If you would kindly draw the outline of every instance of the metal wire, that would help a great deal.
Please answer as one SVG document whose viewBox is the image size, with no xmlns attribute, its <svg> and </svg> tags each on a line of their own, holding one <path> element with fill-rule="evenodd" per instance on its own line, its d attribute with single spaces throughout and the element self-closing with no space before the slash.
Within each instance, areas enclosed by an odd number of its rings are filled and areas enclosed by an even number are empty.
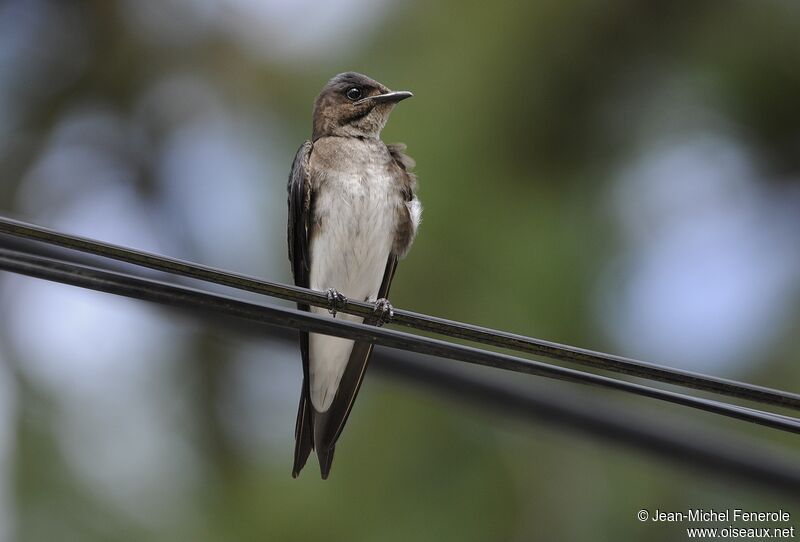
<svg viewBox="0 0 800 542">
<path fill-rule="evenodd" d="M 330 318 L 303 311 L 250 302 L 230 297 L 166 283 L 0 248 L 0 269 L 105 292 L 156 302 L 167 305 L 236 317 L 253 322 L 341 337 L 444 358 L 544 377 L 614 389 L 689 407 L 793 433 L 800 434 L 800 420 L 789 417 L 681 394 L 585 372 L 407 333 Z"/>
<path fill-rule="evenodd" d="M 729 484 L 745 483 L 785 494 L 796 499 L 800 494 L 800 463 L 791 450 L 768 445 L 753 438 L 739 436 L 719 427 L 711 427 L 671 415 L 662 409 L 655 410 L 639 408 L 632 412 L 630 406 L 607 398 L 594 398 L 562 386 L 557 389 L 527 380 L 523 382 L 509 374 L 495 374 L 489 379 L 484 371 L 468 371 L 456 362 L 432 363 L 429 356 L 377 346 L 371 362 L 370 374 L 410 384 L 415 392 L 428 393 L 439 400 L 459 402 L 459 414 L 497 427 L 498 421 L 491 414 L 502 417 L 501 426 L 504 430 L 519 432 L 521 422 L 529 424 L 539 432 L 543 424 L 554 430 L 633 451 L 689 469 L 698 476 L 716 477 Z M 231 332 L 289 346 L 298 344 L 294 330 L 263 326 L 219 317 L 203 319 L 215 327 L 226 326 Z M 185 312 L 197 317 L 197 312 Z"/>
<path fill-rule="evenodd" d="M 680 463 L 704 473 L 713 473 L 730 483 L 746 482 L 781 491 L 796 499 L 800 493 L 800 465 L 781 450 L 777 450 L 715 430 L 690 426 L 685 423 L 668 422 L 662 412 L 655 416 L 610 406 L 606 400 L 601 404 L 596 401 L 587 402 L 580 395 L 562 390 L 555 393 L 540 389 L 533 391 L 508 382 L 490 381 L 441 364 L 434 365 L 406 352 L 378 349 L 374 360 L 375 368 L 394 376 L 410 380 L 415 386 L 432 389 L 437 395 L 446 394 L 500 413 L 507 419 L 548 424 L 560 430 L 566 429 L 587 436 L 645 452 L 675 463 Z"/>
<path fill-rule="evenodd" d="M 562 361 L 718 394 L 800 411 L 800 394 L 755 385 L 673 368 L 519 335 L 402 310 L 395 309 L 392 323 L 445 336 L 527 353 L 540 357 Z M 321 307 L 328 306 L 328 299 L 324 293 L 299 287 L 266 281 L 247 276 L 81 237 L 62 233 L 38 226 L 6 218 L 0 217 L 0 232 L 17 237 L 34 240 L 149 268 L 278 298 Z M 340 312 L 365 317 L 373 314 L 374 306 L 368 303 L 349 300 Z"/>
</svg>

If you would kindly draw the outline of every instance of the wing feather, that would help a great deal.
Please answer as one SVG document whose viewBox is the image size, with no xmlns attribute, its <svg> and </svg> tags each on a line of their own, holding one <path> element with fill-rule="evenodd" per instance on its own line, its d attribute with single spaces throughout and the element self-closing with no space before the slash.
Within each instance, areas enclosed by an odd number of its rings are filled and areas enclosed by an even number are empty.
<svg viewBox="0 0 800 542">
<path fill-rule="evenodd" d="M 295 284 L 299 286 L 308 287 L 310 263 L 309 256 L 309 239 L 311 188 L 309 168 L 309 161 L 313 145 L 310 141 L 306 141 L 298 150 L 294 159 L 288 185 L 288 229 L 287 227 L 289 256 Z"/>
<path fill-rule="evenodd" d="M 415 165 L 415 161 L 405 153 L 406 147 L 403 143 L 386 145 L 399 171 L 400 188 L 406 203 L 404 207 L 399 209 L 398 220 L 398 225 L 395 237 L 393 249 L 398 258 L 404 258 L 413 243 L 421 219 L 422 207 L 416 196 L 417 178 L 412 169 Z"/>
<path fill-rule="evenodd" d="M 311 183 L 309 169 L 309 161 L 313 144 L 307 140 L 298 150 L 294 159 L 287 187 L 288 195 L 288 224 L 287 228 L 288 244 L 288 253 L 295 285 L 309 287 L 309 233 L 311 217 Z M 312 409 L 309 397 L 309 340 L 307 332 L 299 332 L 300 345 L 304 376 L 297 418 L 295 436 L 296 442 L 292 475 L 296 477 L 305 464 L 313 446 L 313 430 Z M 308 311 L 309 305 L 298 303 L 298 309 Z"/>
</svg>

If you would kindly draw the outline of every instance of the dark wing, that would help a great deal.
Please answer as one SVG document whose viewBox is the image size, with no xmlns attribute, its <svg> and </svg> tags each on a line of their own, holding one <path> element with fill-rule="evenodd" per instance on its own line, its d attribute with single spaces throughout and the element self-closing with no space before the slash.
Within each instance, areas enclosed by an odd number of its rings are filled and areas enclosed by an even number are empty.
<svg viewBox="0 0 800 542">
<path fill-rule="evenodd" d="M 309 175 L 309 161 L 313 144 L 307 140 L 298 150 L 294 159 L 288 183 L 288 252 L 295 284 L 299 286 L 308 287 L 310 266 L 309 243 L 311 186 Z M 305 305 L 305 310 L 309 309 Z"/>
<path fill-rule="evenodd" d="M 313 144 L 307 140 L 297 151 L 288 182 L 288 252 L 295 284 L 304 287 L 309 287 L 310 254 L 309 249 L 309 235 L 311 204 L 311 184 L 309 176 L 309 160 Z M 312 421 L 311 406 L 309 398 L 309 341 L 307 332 L 299 332 L 300 345 L 304 376 L 296 425 L 296 444 L 294 457 L 293 476 L 297 476 L 304 465 L 313 446 Z M 298 304 L 298 309 L 308 311 L 310 307 L 306 304 Z"/>
</svg>

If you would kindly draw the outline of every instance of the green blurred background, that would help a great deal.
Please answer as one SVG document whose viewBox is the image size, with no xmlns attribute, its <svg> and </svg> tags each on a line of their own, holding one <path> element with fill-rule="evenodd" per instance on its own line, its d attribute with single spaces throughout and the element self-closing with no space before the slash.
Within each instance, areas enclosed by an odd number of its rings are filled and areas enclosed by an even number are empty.
<svg viewBox="0 0 800 542">
<path fill-rule="evenodd" d="M 271 279 L 290 281 L 285 242 L 285 183 L 295 149 L 310 135 L 311 102 L 328 77 L 352 69 L 416 94 L 393 112 L 383 140 L 405 142 L 416 161 L 425 216 L 415 247 L 399 268 L 392 295 L 394 306 L 789 390 L 800 390 L 800 106 L 800 5 L 795 0 L 502 2 L 322 0 L 9 0 L 0 2 L 0 212 L 45 226 Z M 193 319 L 143 303 L 2 273 L 0 280 L 0 540 L 42 541 L 235 540 L 683 540 L 678 526 L 641 524 L 634 517 L 639 509 L 685 510 L 691 507 L 778 508 L 800 514 L 798 501 L 549 427 L 524 424 L 372 373 L 339 444 L 331 479 L 322 483 L 312 461 L 297 481 L 290 478 L 294 422 L 301 372 L 298 350 L 290 344 Z M 545 383 L 548 388 L 615 403 L 657 419 L 682 419 L 797 452 L 797 438 L 639 399 Z"/>
</svg>

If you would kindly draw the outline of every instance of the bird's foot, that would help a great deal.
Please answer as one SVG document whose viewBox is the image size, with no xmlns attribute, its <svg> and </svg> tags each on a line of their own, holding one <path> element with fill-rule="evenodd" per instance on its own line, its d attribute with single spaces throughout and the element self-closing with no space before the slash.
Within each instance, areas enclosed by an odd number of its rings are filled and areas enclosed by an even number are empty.
<svg viewBox="0 0 800 542">
<path fill-rule="evenodd" d="M 378 316 L 378 320 L 376 324 L 379 327 L 391 322 L 394 316 L 394 312 L 392 304 L 385 298 L 381 298 L 375 301 L 375 307 L 373 313 Z"/>
<path fill-rule="evenodd" d="M 339 292 L 333 288 L 329 288 L 326 292 L 327 299 L 328 303 L 328 310 L 331 315 L 335 317 L 338 311 L 344 308 L 344 307 L 347 302 L 347 298 Z"/>
</svg>

